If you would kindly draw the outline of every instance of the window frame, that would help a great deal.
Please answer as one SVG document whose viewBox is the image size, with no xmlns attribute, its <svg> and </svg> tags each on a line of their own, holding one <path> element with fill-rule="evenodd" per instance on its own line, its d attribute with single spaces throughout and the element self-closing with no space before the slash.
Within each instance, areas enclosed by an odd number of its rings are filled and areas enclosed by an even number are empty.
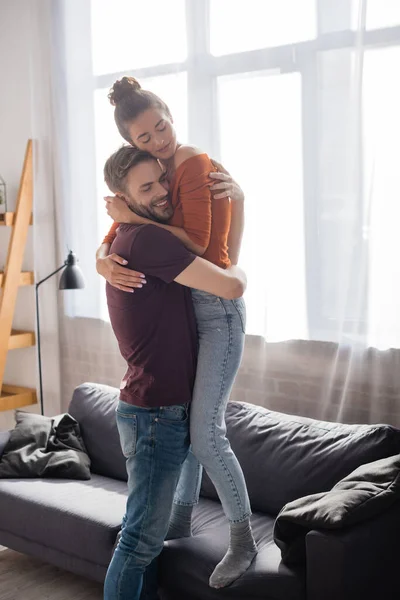
<svg viewBox="0 0 400 600">
<path fill-rule="evenodd" d="M 359 48 L 361 42 L 364 50 L 400 45 L 400 25 L 372 30 L 366 30 L 366 1 L 363 5 L 362 26 L 359 32 L 351 30 L 351 17 L 348 3 L 337 4 L 335 10 L 342 11 L 339 17 L 343 23 L 343 30 L 329 33 L 324 31 L 324 24 L 328 22 L 331 8 L 331 0 L 316 0 L 317 28 L 315 39 L 281 46 L 261 49 L 214 57 L 210 52 L 210 0 L 186 0 L 186 28 L 188 55 L 185 61 L 93 76 L 93 89 L 111 87 L 115 80 L 125 75 L 134 75 L 138 80 L 181 72 L 187 72 L 188 98 L 188 133 L 191 143 L 207 150 L 211 156 L 220 159 L 220 136 L 218 120 L 217 80 L 221 76 L 270 70 L 285 73 L 299 72 L 302 83 L 303 189 L 305 211 L 304 218 L 306 246 L 305 250 L 306 264 L 307 313 L 310 339 L 327 339 L 331 341 L 338 329 L 337 320 L 322 315 L 322 282 L 319 276 L 322 268 L 318 237 L 319 221 L 319 205 L 318 174 L 315 167 L 319 153 L 318 142 L 318 79 L 317 62 L 319 53 L 331 50 Z M 362 167 L 360 163 L 359 186 L 360 227 L 358 243 L 362 252 L 362 245 L 367 243 L 363 234 L 362 179 Z M 363 336 L 367 331 L 367 306 L 363 306 L 364 319 L 356 324 L 358 335 Z M 347 331 L 354 335 L 355 324 L 349 320 L 340 324 L 341 334 Z"/>
</svg>

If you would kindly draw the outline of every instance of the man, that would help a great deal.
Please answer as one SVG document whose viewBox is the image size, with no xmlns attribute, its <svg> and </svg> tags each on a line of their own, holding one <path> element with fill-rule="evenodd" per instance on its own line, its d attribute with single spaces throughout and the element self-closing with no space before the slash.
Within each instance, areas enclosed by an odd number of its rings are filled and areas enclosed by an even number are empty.
<svg viewBox="0 0 400 600">
<path fill-rule="evenodd" d="M 146 273 L 147 283 L 139 293 L 128 293 L 107 284 L 107 298 L 111 322 L 122 355 L 127 362 L 127 371 L 122 382 L 117 417 L 122 449 L 127 460 L 128 484 L 128 497 L 121 537 L 108 570 L 105 583 L 105 600 L 140 600 L 144 572 L 161 551 L 168 528 L 174 494 L 181 468 L 189 448 L 188 410 L 195 376 L 197 343 L 195 321 L 189 287 L 194 287 L 229 299 L 242 296 L 245 286 L 245 276 L 239 268 L 221 269 L 189 252 L 178 239 L 169 232 L 155 225 L 136 225 L 121 224 L 110 251 L 123 258 L 129 268 Z M 159 164 L 153 157 L 132 147 L 123 147 L 109 158 L 104 169 L 106 183 L 114 193 L 123 196 L 131 210 L 158 222 L 167 222 L 174 212 L 168 197 L 168 184 Z"/>
</svg>

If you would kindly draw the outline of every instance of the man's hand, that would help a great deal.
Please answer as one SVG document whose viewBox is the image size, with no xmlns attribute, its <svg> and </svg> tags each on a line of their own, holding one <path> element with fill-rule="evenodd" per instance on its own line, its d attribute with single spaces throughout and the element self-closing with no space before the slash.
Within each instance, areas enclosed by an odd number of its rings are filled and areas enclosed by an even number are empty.
<svg viewBox="0 0 400 600">
<path fill-rule="evenodd" d="M 221 199 L 229 196 L 233 202 L 243 202 L 245 197 L 243 191 L 227 170 L 219 163 L 213 159 L 212 162 L 214 166 L 218 169 L 218 172 L 212 172 L 208 175 L 213 179 L 217 179 L 220 183 L 210 184 L 210 188 L 214 199 Z"/>
<path fill-rule="evenodd" d="M 115 222 L 120 223 L 141 224 L 141 218 L 131 211 L 126 202 L 122 197 L 118 196 L 107 196 L 103 198 L 105 199 L 107 213 Z"/>
<path fill-rule="evenodd" d="M 126 265 L 127 261 L 121 257 L 114 253 L 104 258 L 97 258 L 96 263 L 96 271 L 105 278 L 110 285 L 120 290 L 133 293 L 135 288 L 142 288 L 145 283 L 146 285 L 145 275 L 120 265 Z"/>
</svg>

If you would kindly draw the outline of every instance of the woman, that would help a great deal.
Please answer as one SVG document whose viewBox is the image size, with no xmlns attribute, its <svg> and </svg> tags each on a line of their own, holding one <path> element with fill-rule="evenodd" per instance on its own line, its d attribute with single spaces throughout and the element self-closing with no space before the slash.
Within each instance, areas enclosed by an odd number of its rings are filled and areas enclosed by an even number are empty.
<svg viewBox="0 0 400 600">
<path fill-rule="evenodd" d="M 191 516 L 193 505 L 198 502 L 201 479 L 200 461 L 215 485 L 225 513 L 230 522 L 230 542 L 228 552 L 211 575 L 210 585 L 217 588 L 227 586 L 243 574 L 250 565 L 257 552 L 250 524 L 251 509 L 243 473 L 226 437 L 225 410 L 243 352 L 245 311 L 243 299 L 228 301 L 197 290 L 191 290 L 199 335 L 199 356 L 191 410 L 191 450 L 183 468 L 175 499 L 169 534 L 169 538 L 191 535 Z M 123 260 L 114 256 L 106 258 L 120 221 L 138 224 L 151 223 L 167 229 L 181 240 L 189 250 L 223 268 L 237 263 L 243 225 L 243 198 L 227 174 L 217 174 L 226 181 L 213 185 L 214 190 L 222 190 L 212 203 L 209 174 L 216 171 L 209 157 L 196 148 L 181 145 L 177 142 L 171 114 L 165 103 L 153 93 L 142 89 L 136 79 L 125 77 L 115 83 L 109 95 L 110 101 L 115 107 L 115 120 L 122 137 L 131 144 L 150 153 L 164 165 L 170 185 L 171 198 L 175 211 L 170 225 L 158 224 L 132 213 L 121 198 L 108 199 L 109 213 L 116 220 L 98 252 L 97 270 L 111 283 L 126 291 L 133 291 L 130 285 L 141 286 L 135 279 L 113 278 L 110 272 L 110 262 Z M 230 202 L 228 197 L 234 186 L 237 193 L 237 201 Z"/>
</svg>

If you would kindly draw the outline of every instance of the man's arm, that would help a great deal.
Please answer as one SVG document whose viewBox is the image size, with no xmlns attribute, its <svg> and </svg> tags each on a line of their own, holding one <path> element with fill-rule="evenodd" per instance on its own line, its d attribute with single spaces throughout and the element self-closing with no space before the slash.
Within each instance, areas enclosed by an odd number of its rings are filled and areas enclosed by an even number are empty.
<svg viewBox="0 0 400 600">
<path fill-rule="evenodd" d="M 135 267 L 141 269 L 149 276 L 157 277 L 166 283 L 176 282 L 185 286 L 198 289 L 228 299 L 239 298 L 244 293 L 246 286 L 246 275 L 239 267 L 235 266 L 225 270 L 218 267 L 212 263 L 190 253 L 178 239 L 170 233 L 153 225 L 147 225 L 140 230 L 131 249 Z"/>
<path fill-rule="evenodd" d="M 228 269 L 224 270 L 210 262 L 199 257 L 196 257 L 193 262 L 176 277 L 175 281 L 180 284 L 189 287 L 201 290 L 229 300 L 238 298 L 242 296 L 246 288 L 247 282 L 246 276 L 243 270 L 236 266 L 233 266 Z"/>
</svg>

